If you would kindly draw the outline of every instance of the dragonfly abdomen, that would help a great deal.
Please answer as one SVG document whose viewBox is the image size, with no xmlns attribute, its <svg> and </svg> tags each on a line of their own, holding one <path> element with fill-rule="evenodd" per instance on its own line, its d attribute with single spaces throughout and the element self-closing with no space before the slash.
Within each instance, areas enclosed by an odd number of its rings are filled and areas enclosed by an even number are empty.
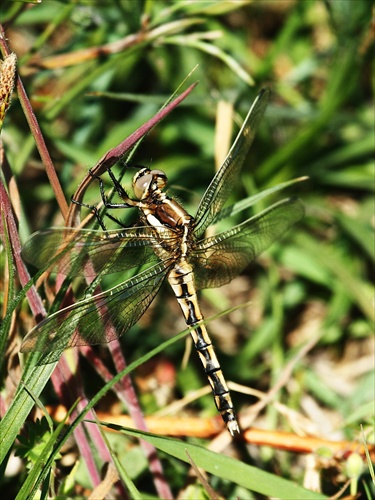
<svg viewBox="0 0 375 500">
<path fill-rule="evenodd" d="M 203 315 L 200 309 L 195 288 L 192 268 L 183 258 L 181 263 L 173 268 L 169 274 L 168 279 L 183 313 L 187 325 L 188 325 L 193 342 L 203 366 L 212 390 L 216 406 L 229 430 L 232 435 L 236 432 L 240 432 L 230 394 L 222 371 L 207 330 L 203 321 Z"/>
</svg>

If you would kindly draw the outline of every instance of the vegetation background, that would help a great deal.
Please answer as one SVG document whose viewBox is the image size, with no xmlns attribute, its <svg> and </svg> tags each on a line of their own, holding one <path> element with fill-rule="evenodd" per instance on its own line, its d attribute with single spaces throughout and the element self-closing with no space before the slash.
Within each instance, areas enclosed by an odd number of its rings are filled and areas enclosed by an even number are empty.
<svg viewBox="0 0 375 500">
<path fill-rule="evenodd" d="M 18 71 L 36 116 L 67 201 L 97 159 L 154 115 L 194 68 L 184 87 L 200 80 L 192 94 L 149 134 L 131 161 L 166 171 L 172 192 L 193 215 L 200 198 L 212 178 L 228 136 L 233 138 L 258 91 L 267 84 L 274 94 L 230 202 L 234 202 L 294 178 L 308 175 L 308 180 L 287 188 L 284 197 L 297 194 L 305 204 L 307 216 L 243 275 L 227 286 L 202 293 L 202 308 L 207 319 L 236 305 L 252 302 L 209 324 L 226 378 L 239 385 L 233 395 L 241 419 L 260 396 L 249 388 L 267 392 L 279 382 L 289 363 L 312 340 L 309 350 L 295 363 L 292 372 L 253 423 L 255 427 L 317 436 L 330 440 L 361 441 L 361 424 L 368 441 L 374 440 L 374 386 L 373 285 L 369 277 L 374 263 L 374 150 L 373 71 L 372 2 L 364 0 L 291 1 L 71 1 L 44 1 L 38 4 L 5 0 L 0 8 L 3 58 L 7 47 L 18 56 Z M 212 443 L 210 448 L 238 459 L 234 464 L 211 454 L 203 466 L 204 453 L 193 445 L 207 445 L 212 436 L 200 432 L 206 417 L 215 418 L 215 409 L 209 393 L 176 412 L 181 421 L 196 415 L 182 448 L 198 454 L 194 462 L 215 475 L 190 478 L 186 454 L 178 460 L 178 443 L 164 438 L 154 444 L 159 448 L 166 479 L 157 481 L 153 461 L 127 433 L 101 437 L 89 432 L 76 446 L 65 439 L 80 427 L 56 425 L 48 416 L 64 397 L 46 383 L 53 371 L 16 356 L 20 341 L 35 322 L 20 289 L 11 249 L 5 228 L 10 224 L 2 190 L 1 298 L 3 302 L 0 449 L 2 498 L 31 498 L 41 485 L 41 496 L 85 498 L 99 482 L 107 447 L 131 498 L 163 497 L 201 498 L 260 498 L 264 495 L 302 499 L 302 489 L 291 493 L 295 483 L 330 494 L 352 492 L 371 498 L 371 467 L 360 459 L 354 472 L 345 454 L 336 455 L 331 451 L 306 455 L 263 446 Z M 143 412 L 148 416 L 207 385 L 194 354 L 185 367 L 180 367 L 186 343 L 177 341 L 146 362 L 144 356 L 185 328 L 171 291 L 165 286 L 143 319 L 121 340 L 128 363 L 141 359 L 142 365 L 133 373 Z M 65 224 L 36 146 L 35 129 L 26 122 L 25 102 L 14 96 L 2 130 L 3 170 L 2 180 L 10 196 L 22 244 L 33 231 Z M 80 356 L 78 364 L 82 387 L 90 402 L 99 394 L 104 383 L 90 361 Z M 108 417 L 123 410 L 116 397 L 107 395 L 96 408 Z M 34 398 L 47 419 L 24 426 Z M 257 212 L 284 196 L 278 192 L 255 207 Z M 89 203 L 100 202 L 97 186 L 86 194 Z M 95 351 L 111 367 L 106 347 Z M 126 495 L 117 484 L 111 498 Z M 27 380 L 28 394 L 19 379 Z"/>
</svg>

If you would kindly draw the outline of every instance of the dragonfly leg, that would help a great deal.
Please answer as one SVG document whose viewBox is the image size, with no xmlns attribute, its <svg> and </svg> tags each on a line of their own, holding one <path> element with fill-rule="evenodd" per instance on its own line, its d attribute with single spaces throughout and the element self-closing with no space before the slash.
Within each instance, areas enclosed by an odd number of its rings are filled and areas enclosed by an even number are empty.
<svg viewBox="0 0 375 500">
<path fill-rule="evenodd" d="M 104 183 L 101 177 L 89 170 L 89 174 L 94 178 L 98 180 L 100 192 L 103 204 L 106 208 L 111 209 L 115 209 L 132 208 L 138 206 L 136 202 L 129 197 L 127 193 L 116 178 L 110 168 L 108 168 L 107 171 L 113 183 L 117 193 L 121 198 L 125 202 L 119 203 L 111 203 L 105 193 Z"/>
<path fill-rule="evenodd" d="M 98 180 L 101 197 L 104 207 L 108 209 L 114 209 L 133 208 L 138 206 L 138 202 L 131 199 L 116 178 L 109 167 L 107 171 L 119 196 L 125 201 L 121 203 L 111 203 L 105 193 L 104 183 L 101 177 L 94 173 L 90 168 L 89 173 L 94 179 Z M 71 202 L 90 209 L 93 213 L 103 231 L 107 230 L 102 216 L 96 206 L 87 204 L 71 198 Z M 122 222 L 111 214 L 107 213 L 104 215 L 116 223 L 121 227 L 127 227 Z"/>
<path fill-rule="evenodd" d="M 108 168 L 107 171 L 120 198 L 124 200 L 129 200 L 131 201 L 127 193 L 115 176 L 110 168 Z M 105 193 L 102 190 L 102 186 L 101 188 L 101 193 Z M 103 184 L 101 180 L 101 185 Z M 128 205 L 131 206 L 133 205 Z"/>
<path fill-rule="evenodd" d="M 77 200 L 73 198 L 71 198 L 71 202 L 79 206 L 87 208 L 91 210 L 96 218 L 99 224 L 103 231 L 106 231 L 106 229 L 102 216 L 101 216 L 97 207 L 92 205 L 86 204 Z"/>
</svg>

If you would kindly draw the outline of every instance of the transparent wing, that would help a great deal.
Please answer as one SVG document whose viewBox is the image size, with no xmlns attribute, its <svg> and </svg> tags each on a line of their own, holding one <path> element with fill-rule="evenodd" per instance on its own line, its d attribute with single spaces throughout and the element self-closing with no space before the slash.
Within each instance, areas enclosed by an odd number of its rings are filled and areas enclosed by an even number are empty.
<svg viewBox="0 0 375 500">
<path fill-rule="evenodd" d="M 240 273 L 263 251 L 270 246 L 273 241 L 280 237 L 291 227 L 304 216 L 304 208 L 302 202 L 296 198 L 284 200 L 272 206 L 259 214 L 232 228 L 215 236 L 205 239 L 198 243 L 189 260 L 193 267 L 195 283 L 197 289 L 217 287 L 229 282 Z"/>
<path fill-rule="evenodd" d="M 36 351 L 45 353 L 56 352 L 59 356 L 65 348 L 83 345 L 93 345 L 109 342 L 120 337 L 135 324 L 149 306 L 159 289 L 170 267 L 161 262 L 119 285 L 102 293 L 76 303 L 49 316 L 31 330 L 24 339 L 21 348 L 22 352 Z M 55 358 L 51 357 L 48 362 L 52 362 Z"/>
<path fill-rule="evenodd" d="M 238 182 L 239 174 L 254 138 L 256 131 L 267 106 L 270 94 L 270 90 L 266 87 L 260 93 L 255 100 L 251 108 L 235 141 L 221 167 L 209 185 L 199 205 L 196 215 L 195 233 L 197 237 L 202 236 L 205 230 L 212 222 L 225 203 L 236 181 Z"/>
<path fill-rule="evenodd" d="M 70 228 L 52 228 L 34 233 L 28 240 L 22 250 L 22 255 L 25 260 L 38 268 L 43 268 L 53 261 L 59 272 L 66 275 L 89 276 L 95 276 L 102 272 L 106 274 L 110 274 L 140 266 L 157 259 L 154 249 L 160 246 L 155 237 L 155 232 L 148 226 L 127 228 L 122 230 L 112 230 L 108 231 Z M 176 236 L 172 229 L 164 228 L 159 228 L 164 244 L 173 246 Z M 89 260 L 92 266 L 84 266 Z"/>
</svg>

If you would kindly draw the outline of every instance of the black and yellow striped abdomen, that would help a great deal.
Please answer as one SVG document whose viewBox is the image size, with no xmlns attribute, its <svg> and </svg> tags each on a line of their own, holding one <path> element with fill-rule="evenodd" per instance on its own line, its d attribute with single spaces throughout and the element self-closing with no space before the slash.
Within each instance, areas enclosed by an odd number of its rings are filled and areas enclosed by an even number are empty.
<svg viewBox="0 0 375 500">
<path fill-rule="evenodd" d="M 178 301 L 191 334 L 194 344 L 199 356 L 212 389 L 213 394 L 216 406 L 226 424 L 228 429 L 233 436 L 239 429 L 230 394 L 206 327 L 203 321 L 203 316 L 197 298 L 192 267 L 183 257 L 177 265 L 171 270 L 168 276 L 168 280 Z"/>
</svg>

